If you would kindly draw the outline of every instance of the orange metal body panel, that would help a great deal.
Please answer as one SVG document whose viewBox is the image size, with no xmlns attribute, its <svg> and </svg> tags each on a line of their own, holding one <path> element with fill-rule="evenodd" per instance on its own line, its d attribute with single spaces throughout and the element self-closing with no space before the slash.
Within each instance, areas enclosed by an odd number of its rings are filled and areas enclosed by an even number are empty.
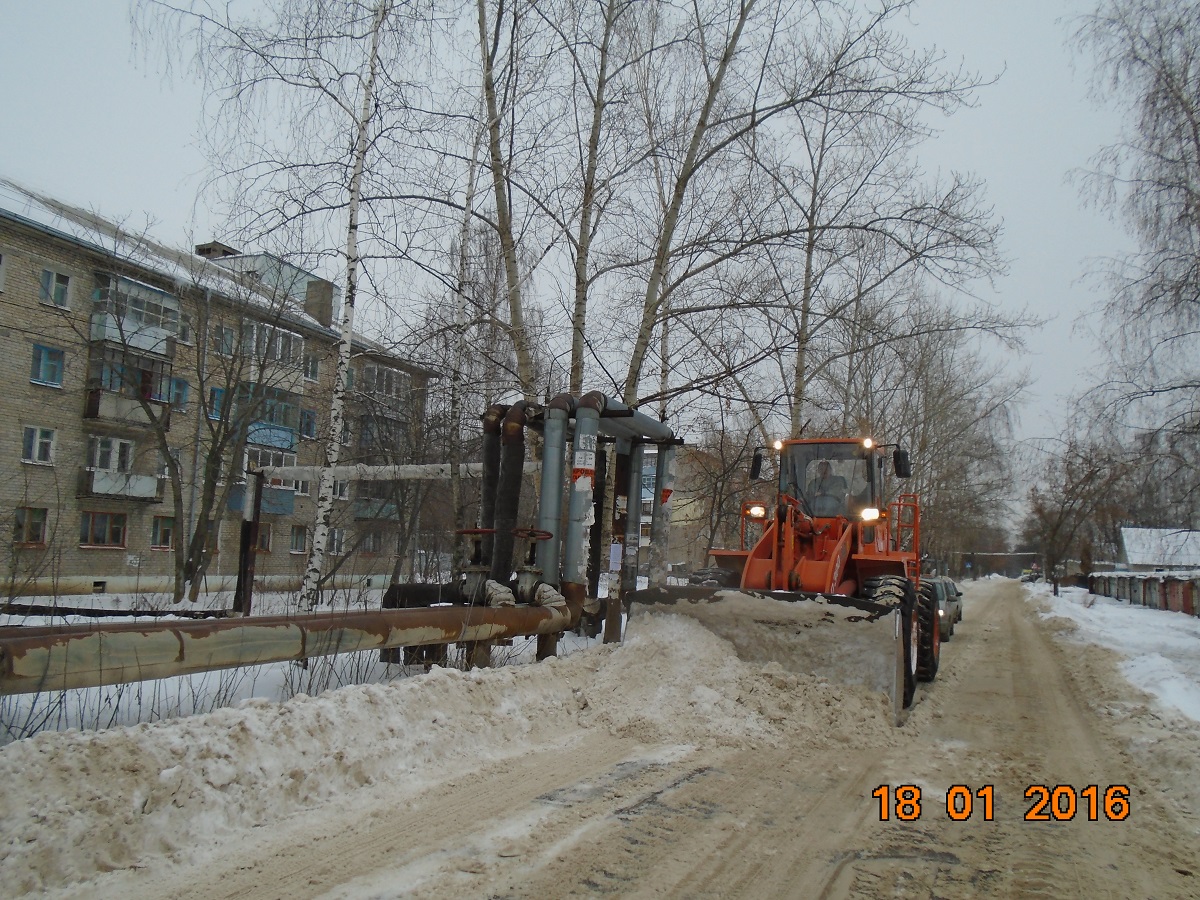
<svg viewBox="0 0 1200 900">
<path fill-rule="evenodd" d="M 910 579 L 919 587 L 919 502 L 915 494 L 903 494 L 882 513 L 879 522 L 869 523 L 841 516 L 827 518 L 806 516 L 795 498 L 781 494 L 774 519 L 766 525 L 762 538 L 745 554 L 740 587 L 752 590 L 780 590 L 852 595 L 858 593 L 867 579 L 881 575 L 899 575 Z M 739 554 L 733 551 L 720 551 L 719 559 L 733 564 Z M 787 443 L 829 444 L 830 440 L 812 440 Z"/>
</svg>

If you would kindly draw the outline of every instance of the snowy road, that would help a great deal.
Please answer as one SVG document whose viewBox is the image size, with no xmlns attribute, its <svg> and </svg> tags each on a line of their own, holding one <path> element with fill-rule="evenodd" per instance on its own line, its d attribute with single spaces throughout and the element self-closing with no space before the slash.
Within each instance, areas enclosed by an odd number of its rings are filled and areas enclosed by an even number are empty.
<svg viewBox="0 0 1200 900">
<path fill-rule="evenodd" d="M 1200 829 L 1200 733 L 1193 723 L 1149 704 L 1120 677 L 1116 655 L 1085 643 L 1054 640 L 1064 620 L 1042 618 L 1014 582 L 990 581 L 966 586 L 965 618 L 944 650 L 938 682 L 922 689 L 904 728 L 888 729 L 875 699 L 731 658 L 726 647 L 683 624 L 610 648 L 512 672 L 446 677 L 434 699 L 418 678 L 404 690 L 406 710 L 422 709 L 431 732 L 419 766 L 373 758 L 390 745 L 347 737 L 340 761 L 361 775 L 358 789 L 317 792 L 291 806 L 259 799 L 256 827 L 237 827 L 217 800 L 251 775 L 246 767 L 209 797 L 201 785 L 160 798 L 145 788 L 145 834 L 127 855 L 93 867 L 76 860 L 73 886 L 54 882 L 51 846 L 23 858 L 54 895 L 82 897 L 425 897 L 430 898 L 595 896 L 768 897 L 914 896 L 1197 897 L 1200 881 L 1194 849 Z M 1071 787 L 1078 809 L 1072 821 L 1025 821 L 1033 785 Z M 1111 785 L 1129 786 L 1129 815 L 1122 821 L 1107 821 L 1102 794 Z M 907 823 L 896 818 L 895 791 L 901 784 L 920 787 L 920 813 Z M 974 797 L 970 818 L 952 822 L 945 809 L 951 786 L 964 785 Z M 154 832 L 175 827 L 180 837 L 158 854 L 146 851 Z M 515 703 L 505 711 L 489 691 L 499 680 Z M 1097 821 L 1088 821 L 1087 786 L 1098 785 Z M 0 872 L 12 885 L 17 855 L 11 845 Z M 889 785 L 889 821 L 872 793 Z M 447 715 L 457 722 L 443 745 L 435 741 Z M 494 735 L 492 750 L 474 742 L 481 732 Z M 378 727 L 385 733 L 392 713 L 381 706 Z M 480 693 L 473 708 L 450 698 Z M 475 731 L 460 721 L 474 713 L 481 718 Z M 221 820 L 209 829 L 196 823 L 205 816 Z M 989 787 L 993 820 L 984 820 Z M 272 797 L 287 786 L 265 784 Z"/>
</svg>

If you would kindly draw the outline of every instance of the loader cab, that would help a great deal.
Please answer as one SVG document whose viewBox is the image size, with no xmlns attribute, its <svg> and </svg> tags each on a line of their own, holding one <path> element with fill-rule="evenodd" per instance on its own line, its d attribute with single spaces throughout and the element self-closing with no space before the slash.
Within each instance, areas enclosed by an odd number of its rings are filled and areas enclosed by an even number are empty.
<svg viewBox="0 0 1200 900">
<path fill-rule="evenodd" d="M 814 518 L 859 517 L 865 508 L 881 509 L 885 504 L 883 489 L 883 471 L 884 457 L 880 450 L 859 440 L 785 441 L 780 451 L 779 468 L 779 494 L 794 498 L 805 512 Z"/>
</svg>

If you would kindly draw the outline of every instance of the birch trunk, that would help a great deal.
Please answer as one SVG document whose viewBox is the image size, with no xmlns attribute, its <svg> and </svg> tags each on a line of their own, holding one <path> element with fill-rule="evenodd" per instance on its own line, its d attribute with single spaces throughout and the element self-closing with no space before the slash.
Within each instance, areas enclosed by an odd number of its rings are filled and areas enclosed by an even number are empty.
<svg viewBox="0 0 1200 900">
<path fill-rule="evenodd" d="M 338 358 L 330 410 L 330 423 L 326 446 L 326 466 L 335 466 L 340 457 L 345 409 L 345 399 L 352 342 L 359 259 L 357 246 L 363 174 L 369 145 L 369 129 L 371 121 L 380 44 L 384 22 L 391 8 L 391 0 L 380 0 L 375 9 L 370 50 L 360 112 L 357 123 L 348 194 L 348 219 L 346 243 L 346 287 L 338 348 Z M 319 588 L 333 505 L 333 477 L 327 470 L 323 470 L 318 482 L 317 506 L 313 540 L 305 571 L 302 589 L 302 600 L 311 610 L 319 601 Z"/>
</svg>

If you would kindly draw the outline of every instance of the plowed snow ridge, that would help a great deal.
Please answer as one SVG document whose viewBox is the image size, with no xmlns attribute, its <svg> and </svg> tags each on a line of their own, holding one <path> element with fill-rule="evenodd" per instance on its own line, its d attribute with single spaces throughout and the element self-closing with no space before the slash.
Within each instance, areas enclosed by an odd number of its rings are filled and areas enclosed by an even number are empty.
<svg viewBox="0 0 1200 900">
<path fill-rule="evenodd" d="M 887 746 L 894 738 L 882 696 L 739 660 L 729 645 L 687 618 L 663 617 L 647 623 L 623 645 L 606 647 L 535 665 L 468 672 L 437 669 L 425 676 L 387 684 L 345 688 L 315 698 L 302 696 L 283 704 L 256 701 L 204 715 L 95 733 L 47 733 L 0 748 L 0 878 L 12 888 L 33 891 L 77 881 L 163 855 L 185 862 L 202 862 L 216 839 L 277 822 L 297 812 L 330 803 L 353 804 L 355 789 L 385 787 L 398 798 L 482 765 L 569 742 L 594 728 L 643 744 L 734 748 L 800 746 L 815 749 L 853 742 L 856 747 Z"/>
</svg>

